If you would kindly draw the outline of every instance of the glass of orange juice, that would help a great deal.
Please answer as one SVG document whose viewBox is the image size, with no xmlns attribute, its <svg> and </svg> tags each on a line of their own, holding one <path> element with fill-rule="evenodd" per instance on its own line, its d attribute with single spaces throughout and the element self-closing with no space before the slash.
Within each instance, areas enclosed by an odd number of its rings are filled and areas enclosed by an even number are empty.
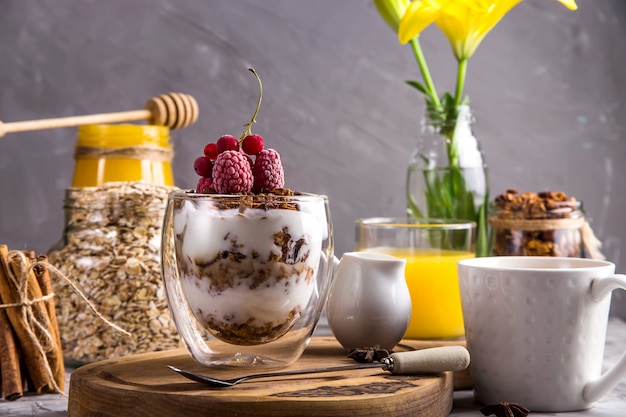
<svg viewBox="0 0 626 417">
<path fill-rule="evenodd" d="M 407 259 L 405 274 L 412 301 L 412 315 L 404 338 L 411 339 L 456 339 L 464 337 L 464 328 L 457 272 L 457 264 L 459 260 L 475 257 L 475 243 L 476 225 L 473 221 L 444 219 L 418 219 L 407 217 L 396 218 L 365 218 L 356 221 L 355 247 L 357 251 L 368 251 L 388 254 Z"/>
</svg>

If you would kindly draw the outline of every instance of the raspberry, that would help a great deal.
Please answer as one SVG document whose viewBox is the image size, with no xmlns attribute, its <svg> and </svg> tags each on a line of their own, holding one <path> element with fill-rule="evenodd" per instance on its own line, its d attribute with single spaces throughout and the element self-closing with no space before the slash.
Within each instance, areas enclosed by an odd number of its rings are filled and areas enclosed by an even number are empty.
<svg viewBox="0 0 626 417">
<path fill-rule="evenodd" d="M 250 193 L 253 183 L 252 171 L 249 163 L 245 155 L 237 151 L 228 150 L 219 154 L 213 166 L 213 186 L 218 193 L 226 194 L 233 193 Z"/>
<path fill-rule="evenodd" d="M 250 134 L 245 137 L 241 143 L 241 147 L 244 152 L 249 155 L 257 155 L 263 150 L 264 146 L 264 140 L 260 135 L 256 134 Z"/>
<path fill-rule="evenodd" d="M 215 160 L 216 159 L 218 154 L 217 147 L 216 143 L 210 143 L 205 146 L 205 147 L 203 152 L 205 156 L 206 157 L 211 160 Z"/>
<path fill-rule="evenodd" d="M 273 149 L 268 149 L 262 151 L 258 154 L 253 168 L 254 180 L 253 192 L 265 192 L 284 187 L 284 172 L 280 158 L 280 155 Z"/>
<path fill-rule="evenodd" d="M 196 193 L 201 193 L 205 194 L 209 193 L 213 193 L 216 191 L 213 187 L 213 182 L 212 178 L 202 177 L 198 179 L 198 182 L 196 188 Z"/>
<path fill-rule="evenodd" d="M 204 156 L 199 156 L 194 162 L 194 169 L 197 174 L 202 177 L 209 178 L 212 176 L 212 162 L 208 158 Z"/>
<path fill-rule="evenodd" d="M 233 150 L 235 151 L 239 149 L 238 139 L 231 135 L 226 134 L 222 136 L 217 140 L 216 145 L 217 150 L 220 154 L 228 150 Z"/>
</svg>

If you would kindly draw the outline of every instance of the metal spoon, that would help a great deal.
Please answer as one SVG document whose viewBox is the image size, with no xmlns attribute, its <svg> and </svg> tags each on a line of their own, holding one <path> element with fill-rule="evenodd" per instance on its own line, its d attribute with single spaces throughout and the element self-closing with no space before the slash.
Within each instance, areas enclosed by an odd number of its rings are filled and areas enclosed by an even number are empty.
<svg viewBox="0 0 626 417">
<path fill-rule="evenodd" d="M 361 369 L 380 368 L 397 375 L 427 374 L 438 373 L 446 371 L 458 371 L 467 368 L 470 362 L 469 350 L 461 346 L 443 346 L 407 352 L 393 353 L 378 363 L 360 363 L 352 365 L 316 368 L 300 370 L 293 370 L 253 374 L 230 379 L 219 379 L 206 376 L 167 365 L 168 368 L 191 380 L 219 388 L 230 387 L 244 381 L 257 378 L 262 378 L 308 374 Z"/>
</svg>

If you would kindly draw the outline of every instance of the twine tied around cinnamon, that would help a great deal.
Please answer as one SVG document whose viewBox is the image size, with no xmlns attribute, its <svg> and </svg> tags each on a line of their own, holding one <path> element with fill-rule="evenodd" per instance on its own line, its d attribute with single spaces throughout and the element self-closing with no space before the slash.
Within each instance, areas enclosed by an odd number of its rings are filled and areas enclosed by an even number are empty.
<svg viewBox="0 0 626 417">
<path fill-rule="evenodd" d="M 38 304 L 52 299 L 55 295 L 53 291 L 41 296 L 34 296 L 28 285 L 29 276 L 37 268 L 45 268 L 53 275 L 67 282 L 80 297 L 84 300 L 95 315 L 110 327 L 131 338 L 130 333 L 110 321 L 102 315 L 74 282 L 55 267 L 48 262 L 39 260 L 29 263 L 26 256 L 21 250 L 8 251 L 8 259 L 12 260 L 17 258 L 19 262 L 17 269 L 8 268 L 6 276 L 17 297 L 13 303 L 0 303 L 0 309 L 19 309 L 21 316 L 21 321 L 30 341 L 42 357 L 45 370 L 49 377 L 54 392 L 66 396 L 55 380 L 51 366 L 47 359 L 46 354 L 52 351 L 56 345 L 55 339 L 51 333 L 51 323 L 48 315 L 39 313 L 34 307 Z"/>
<path fill-rule="evenodd" d="M 139 145 L 130 147 L 116 148 L 107 148 L 83 146 L 78 146 L 75 148 L 74 159 L 83 158 L 91 159 L 108 158 L 125 158 L 143 160 L 151 160 L 161 162 L 171 162 L 175 152 L 170 148 L 147 145 Z"/>
<path fill-rule="evenodd" d="M 592 259 L 605 260 L 606 258 L 601 251 L 602 243 L 596 236 L 587 220 L 583 216 L 576 218 L 548 219 L 508 219 L 490 218 L 489 223 L 494 227 L 500 229 L 517 230 L 526 232 L 535 231 L 544 231 L 574 229 L 580 229 L 582 242 L 587 252 Z"/>
</svg>

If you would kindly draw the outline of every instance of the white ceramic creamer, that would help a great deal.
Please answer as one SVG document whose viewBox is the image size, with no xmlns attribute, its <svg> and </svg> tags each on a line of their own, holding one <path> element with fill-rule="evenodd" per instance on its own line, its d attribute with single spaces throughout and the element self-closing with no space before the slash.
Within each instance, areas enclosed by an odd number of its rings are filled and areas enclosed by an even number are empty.
<svg viewBox="0 0 626 417">
<path fill-rule="evenodd" d="M 335 258 L 335 271 L 334 278 L 330 291 L 326 309 L 329 325 L 334 335 L 344 348 L 348 350 L 376 346 L 383 349 L 392 349 L 403 337 L 407 329 L 411 313 L 411 300 L 405 277 L 406 260 L 384 254 L 365 252 L 347 252 L 339 260 Z"/>
</svg>

